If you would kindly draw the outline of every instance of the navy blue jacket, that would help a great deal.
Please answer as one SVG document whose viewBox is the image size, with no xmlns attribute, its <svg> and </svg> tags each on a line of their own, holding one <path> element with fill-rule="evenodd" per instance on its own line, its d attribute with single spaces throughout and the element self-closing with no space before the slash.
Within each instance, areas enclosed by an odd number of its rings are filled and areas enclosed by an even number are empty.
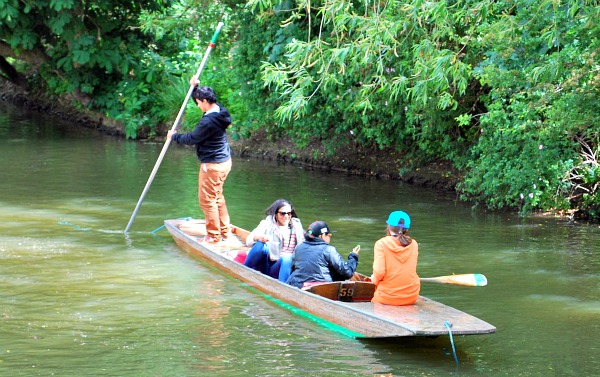
<svg viewBox="0 0 600 377">
<path fill-rule="evenodd" d="M 174 133 L 171 139 L 179 144 L 196 145 L 196 154 L 201 163 L 219 163 L 227 161 L 231 158 L 231 150 L 227 140 L 226 129 L 232 122 L 230 114 L 226 108 L 217 103 L 220 108 L 219 112 L 208 113 L 203 115 L 198 124 L 192 132 L 183 134 Z"/>
<path fill-rule="evenodd" d="M 349 254 L 347 264 L 337 251 L 335 247 L 328 244 L 320 238 L 316 237 L 307 238 L 307 239 L 296 247 L 293 258 L 292 273 L 286 283 L 301 288 L 305 282 L 323 282 L 342 281 L 351 278 L 356 270 L 358 262 L 358 255 L 353 252 Z"/>
</svg>

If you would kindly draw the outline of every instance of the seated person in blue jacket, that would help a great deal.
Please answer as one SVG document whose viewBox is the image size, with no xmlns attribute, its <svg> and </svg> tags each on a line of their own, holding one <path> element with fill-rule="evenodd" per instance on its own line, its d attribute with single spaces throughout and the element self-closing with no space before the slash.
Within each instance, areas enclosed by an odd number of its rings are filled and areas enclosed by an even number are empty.
<svg viewBox="0 0 600 377">
<path fill-rule="evenodd" d="M 302 243 L 304 239 L 302 226 L 291 203 L 284 199 L 278 199 L 265 211 L 266 217 L 248 236 L 246 240 L 247 246 L 252 246 L 246 258 L 244 265 L 259 271 L 283 282 L 287 280 L 291 272 L 292 262 L 292 254 L 298 244 Z"/>
<path fill-rule="evenodd" d="M 360 247 L 356 246 L 348 256 L 348 260 L 346 263 L 334 246 L 330 245 L 332 232 L 328 226 L 324 221 L 316 221 L 309 226 L 307 231 L 304 235 L 305 241 L 297 246 L 294 252 L 292 267 L 292 272 L 286 283 L 302 289 L 305 283 L 324 282 L 341 281 L 352 278 L 357 268 Z"/>
</svg>

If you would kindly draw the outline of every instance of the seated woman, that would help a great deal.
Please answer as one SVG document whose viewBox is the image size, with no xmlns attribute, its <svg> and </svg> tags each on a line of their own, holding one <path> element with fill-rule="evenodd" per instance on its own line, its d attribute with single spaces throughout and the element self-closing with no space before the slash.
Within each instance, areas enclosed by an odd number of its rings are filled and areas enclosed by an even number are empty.
<svg viewBox="0 0 600 377">
<path fill-rule="evenodd" d="M 387 222 L 386 236 L 375 242 L 372 282 L 377 286 L 372 302 L 390 305 L 407 305 L 414 304 L 418 298 L 420 290 L 420 280 L 416 271 L 418 258 L 418 243 L 407 234 L 411 224 L 411 218 L 404 211 L 395 211 L 389 214 Z"/>
<path fill-rule="evenodd" d="M 332 236 L 332 232 L 326 223 L 322 221 L 316 221 L 310 225 L 304 236 L 305 242 L 297 246 L 294 255 L 292 267 L 292 272 L 286 283 L 302 289 L 304 283 L 341 281 L 351 278 L 356 270 L 358 262 L 359 246 L 355 247 L 349 255 L 347 264 L 334 246 L 329 245 Z"/>
<path fill-rule="evenodd" d="M 246 240 L 247 246 L 252 246 L 246 258 L 244 265 L 259 271 L 285 283 L 291 272 L 292 262 L 292 254 L 296 246 L 304 241 L 302 226 L 291 203 L 283 199 L 278 199 L 265 211 L 266 217 L 248 236 Z"/>
</svg>

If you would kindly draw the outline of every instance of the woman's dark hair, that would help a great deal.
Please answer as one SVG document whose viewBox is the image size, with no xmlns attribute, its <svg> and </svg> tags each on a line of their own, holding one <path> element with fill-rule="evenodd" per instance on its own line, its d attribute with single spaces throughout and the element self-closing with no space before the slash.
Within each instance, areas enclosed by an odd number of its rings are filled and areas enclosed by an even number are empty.
<svg viewBox="0 0 600 377">
<path fill-rule="evenodd" d="M 192 95 L 191 95 L 194 100 L 198 99 L 199 100 L 205 99 L 209 104 L 213 104 L 217 102 L 216 96 L 212 88 L 205 86 L 201 87 L 197 86 L 193 88 Z"/>
<path fill-rule="evenodd" d="M 284 207 L 285 206 L 290 206 L 291 210 L 291 216 L 292 218 L 297 217 L 295 210 L 292 204 L 288 201 L 284 199 L 278 199 L 267 208 L 265 212 L 266 215 L 275 217 L 280 208 Z"/>
<path fill-rule="evenodd" d="M 412 240 L 407 234 L 409 230 L 405 228 L 400 226 L 392 226 L 388 225 L 388 231 L 390 235 L 398 239 L 400 243 L 403 247 L 405 247 L 411 244 Z"/>
</svg>

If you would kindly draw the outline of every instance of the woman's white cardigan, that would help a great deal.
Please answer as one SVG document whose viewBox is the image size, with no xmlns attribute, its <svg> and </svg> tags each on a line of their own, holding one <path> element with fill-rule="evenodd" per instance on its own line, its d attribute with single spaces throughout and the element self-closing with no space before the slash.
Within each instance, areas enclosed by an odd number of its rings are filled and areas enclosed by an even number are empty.
<svg viewBox="0 0 600 377">
<path fill-rule="evenodd" d="M 279 225 L 273 216 L 269 215 L 263 220 L 259 224 L 248 236 L 246 240 L 246 245 L 250 247 L 255 244 L 254 237 L 256 235 L 265 235 L 272 242 L 268 242 L 270 258 L 273 262 L 279 259 L 283 245 L 283 241 L 280 237 Z M 296 246 L 304 241 L 304 232 L 300 220 L 293 216 L 290 223 L 292 226 L 292 232 L 296 234 Z M 273 247 L 276 243 L 278 247 Z"/>
</svg>

